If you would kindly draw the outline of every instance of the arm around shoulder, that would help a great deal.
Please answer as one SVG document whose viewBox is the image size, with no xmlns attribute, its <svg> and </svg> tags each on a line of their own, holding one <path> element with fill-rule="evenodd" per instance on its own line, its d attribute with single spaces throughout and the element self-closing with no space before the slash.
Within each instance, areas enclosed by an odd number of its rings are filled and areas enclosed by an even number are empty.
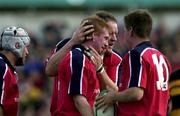
<svg viewBox="0 0 180 116">
<path fill-rule="evenodd" d="M 51 57 L 47 63 L 46 68 L 45 69 L 47 77 L 48 76 L 52 76 L 50 77 L 55 76 L 57 75 L 57 70 L 59 62 L 63 61 L 62 60 L 71 49 L 74 44 L 71 42 L 71 40 L 66 44 L 64 45 L 66 46 L 64 46 Z"/>
</svg>

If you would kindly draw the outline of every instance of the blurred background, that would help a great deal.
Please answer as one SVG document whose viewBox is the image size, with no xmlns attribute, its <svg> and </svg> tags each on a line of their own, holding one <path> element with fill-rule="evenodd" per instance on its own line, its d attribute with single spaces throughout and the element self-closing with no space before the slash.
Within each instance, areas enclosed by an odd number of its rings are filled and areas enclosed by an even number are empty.
<svg viewBox="0 0 180 116">
<path fill-rule="evenodd" d="M 180 0 L 0 0 L 0 29 L 1 33 L 5 27 L 12 25 L 21 27 L 27 30 L 31 38 L 30 55 L 26 64 L 22 67 L 18 67 L 17 70 L 19 73 L 19 83 L 21 95 L 21 102 L 20 107 L 19 116 L 50 116 L 49 108 L 53 80 L 46 76 L 44 72 L 44 62 L 58 41 L 65 38 L 70 37 L 75 29 L 79 24 L 82 19 L 87 16 L 98 10 L 105 10 L 111 12 L 117 19 L 119 23 L 119 28 L 118 41 L 115 47 L 122 55 L 127 51 L 123 37 L 123 16 L 130 10 L 141 8 L 145 8 L 149 10 L 152 14 L 153 18 L 153 30 L 151 36 L 152 41 L 155 47 L 159 49 L 167 56 L 171 63 L 173 70 L 180 68 Z"/>
</svg>

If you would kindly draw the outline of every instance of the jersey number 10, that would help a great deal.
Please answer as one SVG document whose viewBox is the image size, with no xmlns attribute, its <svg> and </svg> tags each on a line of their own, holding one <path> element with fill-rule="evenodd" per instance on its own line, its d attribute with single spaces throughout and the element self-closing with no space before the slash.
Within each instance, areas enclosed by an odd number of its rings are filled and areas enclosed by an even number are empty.
<svg viewBox="0 0 180 116">
<path fill-rule="evenodd" d="M 168 79 L 169 73 L 168 69 L 167 64 L 165 61 L 164 57 L 161 55 L 157 56 L 157 54 L 153 54 L 152 57 L 154 63 L 156 67 L 158 75 L 158 81 L 156 82 L 157 90 L 159 90 L 166 91 L 168 88 Z M 164 73 L 167 73 L 165 75 L 167 76 L 165 77 L 164 78 Z M 159 58 L 159 62 L 158 60 Z"/>
</svg>

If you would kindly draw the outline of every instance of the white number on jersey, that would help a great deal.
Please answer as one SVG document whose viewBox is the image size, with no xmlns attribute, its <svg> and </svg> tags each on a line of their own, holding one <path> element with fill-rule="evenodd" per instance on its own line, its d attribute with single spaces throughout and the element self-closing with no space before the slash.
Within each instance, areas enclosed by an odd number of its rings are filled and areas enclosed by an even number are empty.
<svg viewBox="0 0 180 116">
<path fill-rule="evenodd" d="M 156 67 L 158 75 L 158 80 L 156 84 L 157 84 L 157 90 L 159 90 L 166 91 L 168 88 L 168 77 L 169 73 L 167 65 L 163 56 L 162 55 L 158 56 L 156 55 L 158 54 L 153 54 L 152 57 L 154 63 Z M 166 74 L 166 79 L 164 76 L 163 72 L 167 73 Z M 163 68 L 163 64 L 164 66 L 166 68 Z M 159 58 L 159 63 L 158 61 Z"/>
</svg>

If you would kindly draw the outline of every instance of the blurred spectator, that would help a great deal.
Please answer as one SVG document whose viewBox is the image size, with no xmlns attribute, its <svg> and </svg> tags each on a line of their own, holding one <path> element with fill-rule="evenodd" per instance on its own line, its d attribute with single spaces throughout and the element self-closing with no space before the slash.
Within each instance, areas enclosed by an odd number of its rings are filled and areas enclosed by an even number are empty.
<svg viewBox="0 0 180 116">
<path fill-rule="evenodd" d="M 170 79 L 170 92 L 171 100 L 170 105 L 171 103 L 170 108 L 170 116 L 180 116 L 180 69 L 177 70 L 171 74 Z"/>
<path fill-rule="evenodd" d="M 162 22 L 158 24 L 158 25 L 153 31 L 151 35 L 151 40 L 153 43 L 153 45 L 166 55 L 170 61 L 172 66 L 173 71 L 179 68 L 180 68 L 180 39 L 179 40 L 180 36 L 180 28 L 178 28 L 177 27 L 176 32 L 168 31 L 168 29 L 164 23 L 163 24 L 163 20 Z"/>
<path fill-rule="evenodd" d="M 24 69 L 24 79 L 20 81 L 21 93 L 21 114 L 19 115 L 28 116 L 33 116 L 31 115 L 38 116 L 45 116 L 41 113 L 44 113 L 45 109 L 49 106 L 47 106 L 48 97 L 47 93 L 49 93 L 48 90 L 49 90 L 48 86 L 47 79 L 44 72 L 43 62 L 36 60 L 32 61 L 29 61 L 29 62 L 25 64 Z"/>
<path fill-rule="evenodd" d="M 172 50 L 173 55 L 171 57 L 173 70 L 175 70 L 179 68 L 180 68 L 180 26 L 176 31 L 176 32 L 173 39 L 171 40 L 173 43 L 172 48 L 173 52 Z"/>
<path fill-rule="evenodd" d="M 48 23 L 44 26 L 43 31 L 45 42 L 46 47 L 51 48 L 53 48 L 56 43 L 61 40 L 62 37 L 62 33 L 61 33 L 65 26 L 66 25 L 61 24 L 57 22 L 50 22 L 52 23 Z"/>
<path fill-rule="evenodd" d="M 167 28 L 165 23 L 161 20 L 162 21 L 158 21 L 161 23 L 159 23 L 157 28 L 155 30 L 156 37 L 156 41 L 154 39 L 154 43 L 155 42 L 157 42 L 153 44 L 157 47 L 157 49 L 161 50 L 161 52 L 165 53 L 164 48 L 164 46 L 162 45 L 166 44 L 167 41 L 168 43 L 169 38 L 170 40 L 168 30 L 167 29 L 169 28 Z"/>
</svg>

